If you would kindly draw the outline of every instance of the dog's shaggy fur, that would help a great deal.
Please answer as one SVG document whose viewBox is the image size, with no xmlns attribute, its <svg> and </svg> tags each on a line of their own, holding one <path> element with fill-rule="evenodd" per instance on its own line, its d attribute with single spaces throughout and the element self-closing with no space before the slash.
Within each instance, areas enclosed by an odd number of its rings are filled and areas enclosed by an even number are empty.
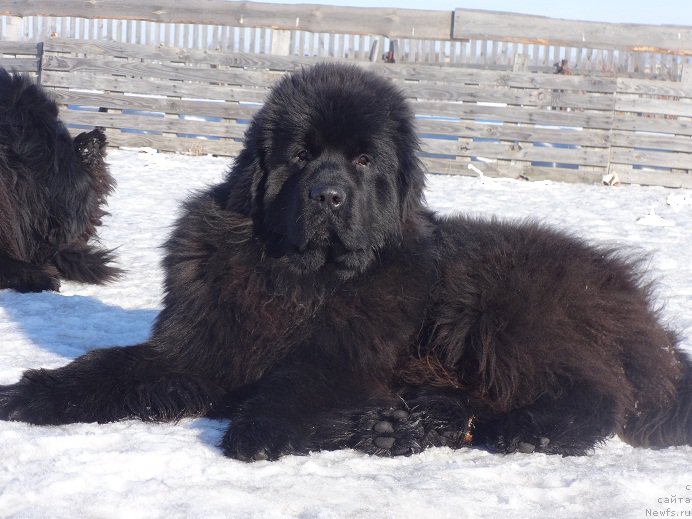
<svg viewBox="0 0 692 519">
<path fill-rule="evenodd" d="M 0 68 L 0 288 L 9 288 L 24 292 L 58 290 L 61 279 L 87 283 L 103 283 L 116 277 L 119 270 L 109 265 L 112 254 L 88 243 L 94 238 L 104 212 L 102 206 L 115 184 L 104 163 L 106 140 L 102 131 L 98 129 L 80 134 L 73 140 L 58 117 L 58 108 L 54 101 L 27 76 L 10 73 Z"/>
<path fill-rule="evenodd" d="M 378 455 L 407 455 L 430 446 L 481 446 L 498 452 L 535 451 L 568 455 L 583 454 L 614 433 L 636 446 L 692 445 L 692 369 L 690 361 L 676 346 L 676 335 L 662 326 L 636 262 L 616 250 L 593 246 L 537 223 L 436 217 L 423 204 L 424 176 L 415 154 L 417 143 L 412 114 L 401 94 L 387 80 L 349 65 L 322 65 L 289 75 L 278 83 L 248 129 L 244 148 L 224 182 L 189 200 L 166 246 L 166 299 L 150 340 L 137 346 L 95 350 L 60 369 L 27 371 L 18 383 L 0 388 L 0 418 L 42 424 L 113 421 L 128 418 L 167 420 L 204 415 L 232 419 L 221 446 L 228 456 L 244 460 L 270 459 L 311 450 L 353 448 Z"/>
</svg>

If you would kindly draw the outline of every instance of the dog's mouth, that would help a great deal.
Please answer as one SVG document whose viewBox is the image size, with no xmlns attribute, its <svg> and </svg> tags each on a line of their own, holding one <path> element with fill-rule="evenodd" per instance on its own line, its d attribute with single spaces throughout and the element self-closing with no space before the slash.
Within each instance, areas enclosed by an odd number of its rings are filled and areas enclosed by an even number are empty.
<svg viewBox="0 0 692 519">
<path fill-rule="evenodd" d="M 353 250 L 358 249 L 347 246 L 336 231 L 327 227 L 320 227 L 310 235 L 298 240 L 291 240 L 293 246 L 298 253 L 302 254 L 312 250 L 323 250 L 328 257 L 334 258 Z"/>
<path fill-rule="evenodd" d="M 349 243 L 340 237 L 335 231 L 325 227 L 317 230 L 308 238 L 297 240 L 287 240 L 288 249 L 284 254 L 284 258 L 292 270 L 305 274 L 310 274 L 318 271 L 333 272 L 340 278 L 348 278 L 359 272 L 363 271 L 371 261 L 372 253 L 367 248 Z"/>
<path fill-rule="evenodd" d="M 314 234 L 310 240 L 298 245 L 293 245 L 295 253 L 301 255 L 319 255 L 323 257 L 325 264 L 332 264 L 339 265 L 348 263 L 348 259 L 351 255 L 362 253 L 363 249 L 359 247 L 353 247 L 346 245 L 334 232 L 319 232 Z"/>
<path fill-rule="evenodd" d="M 366 270 L 375 258 L 375 253 L 368 239 L 368 229 L 356 228 L 349 222 L 341 222 L 334 218 L 330 218 L 323 215 L 301 215 L 301 217 L 285 217 L 281 225 L 271 225 L 263 226 L 263 240 L 265 244 L 265 254 L 273 259 L 287 271 L 300 276 L 312 276 L 319 274 L 341 280 L 348 279 Z"/>
</svg>

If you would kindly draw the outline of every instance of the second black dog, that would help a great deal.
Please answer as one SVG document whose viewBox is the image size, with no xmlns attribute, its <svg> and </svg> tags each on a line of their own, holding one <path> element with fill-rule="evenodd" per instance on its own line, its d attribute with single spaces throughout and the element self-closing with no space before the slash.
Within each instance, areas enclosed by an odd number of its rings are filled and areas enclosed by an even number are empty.
<svg viewBox="0 0 692 519">
<path fill-rule="evenodd" d="M 120 270 L 110 265 L 112 253 L 90 244 L 105 213 L 102 207 L 115 184 L 104 162 L 106 137 L 100 129 L 82 133 L 73 140 L 67 129 L 58 117 L 58 108 L 55 102 L 27 76 L 10 73 L 0 67 L 0 289 L 8 288 L 23 292 L 58 290 L 61 279 L 85 283 L 104 283 L 116 277 Z"/>
</svg>

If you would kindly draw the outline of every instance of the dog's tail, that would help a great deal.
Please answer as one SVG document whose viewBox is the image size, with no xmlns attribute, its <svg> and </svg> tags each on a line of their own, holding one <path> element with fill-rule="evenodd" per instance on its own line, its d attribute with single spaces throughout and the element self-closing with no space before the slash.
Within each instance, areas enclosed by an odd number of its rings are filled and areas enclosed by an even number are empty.
<svg viewBox="0 0 692 519">
<path fill-rule="evenodd" d="M 80 283 L 103 284 L 115 280 L 124 272 L 120 269 L 109 264 L 115 259 L 111 250 L 98 249 L 89 245 L 79 245 L 79 246 L 61 249 L 53 256 L 51 262 L 57 269 L 63 279 Z"/>
<path fill-rule="evenodd" d="M 675 398 L 668 404 L 656 409 L 645 411 L 629 420 L 624 436 L 626 440 L 633 445 L 653 448 L 684 445 L 692 445 L 692 357 L 684 351 L 676 350 L 676 356 L 681 375 L 676 384 Z"/>
</svg>

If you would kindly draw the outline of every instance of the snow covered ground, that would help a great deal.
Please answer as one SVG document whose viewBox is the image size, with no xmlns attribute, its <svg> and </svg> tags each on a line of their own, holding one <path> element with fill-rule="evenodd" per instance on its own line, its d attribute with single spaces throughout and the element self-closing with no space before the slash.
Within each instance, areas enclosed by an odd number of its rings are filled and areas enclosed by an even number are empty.
<svg viewBox="0 0 692 519">
<path fill-rule="evenodd" d="M 692 446 L 655 451 L 634 449 L 614 438 L 588 457 L 564 458 L 533 454 L 492 455 L 479 450 L 433 449 L 410 458 L 380 459 L 349 451 L 316 454 L 248 465 L 224 458 L 216 447 L 228 423 L 199 419 L 164 425 L 128 421 L 114 424 L 46 427 L 0 422 L 0 517 L 27 518 L 322 518 L 418 518 L 551 517 L 555 518 L 692 516 Z M 146 338 L 161 301 L 160 247 L 182 200 L 193 190 L 221 179 L 227 160 L 114 150 L 108 158 L 119 188 L 110 201 L 111 216 L 100 233 L 106 246 L 118 248 L 119 263 L 129 270 L 122 280 L 105 288 L 64 284 L 61 293 L 21 294 L 0 290 L 0 385 L 14 382 L 27 367 L 58 367 L 91 348 L 132 344 Z M 692 352 L 692 191 L 645 187 L 612 187 L 437 176 L 430 176 L 427 197 L 431 206 L 446 213 L 458 211 L 509 217 L 537 217 L 600 242 L 615 242 L 652 251 L 651 269 L 660 280 L 659 296 L 668 320 L 683 331 L 684 345 Z"/>
</svg>

